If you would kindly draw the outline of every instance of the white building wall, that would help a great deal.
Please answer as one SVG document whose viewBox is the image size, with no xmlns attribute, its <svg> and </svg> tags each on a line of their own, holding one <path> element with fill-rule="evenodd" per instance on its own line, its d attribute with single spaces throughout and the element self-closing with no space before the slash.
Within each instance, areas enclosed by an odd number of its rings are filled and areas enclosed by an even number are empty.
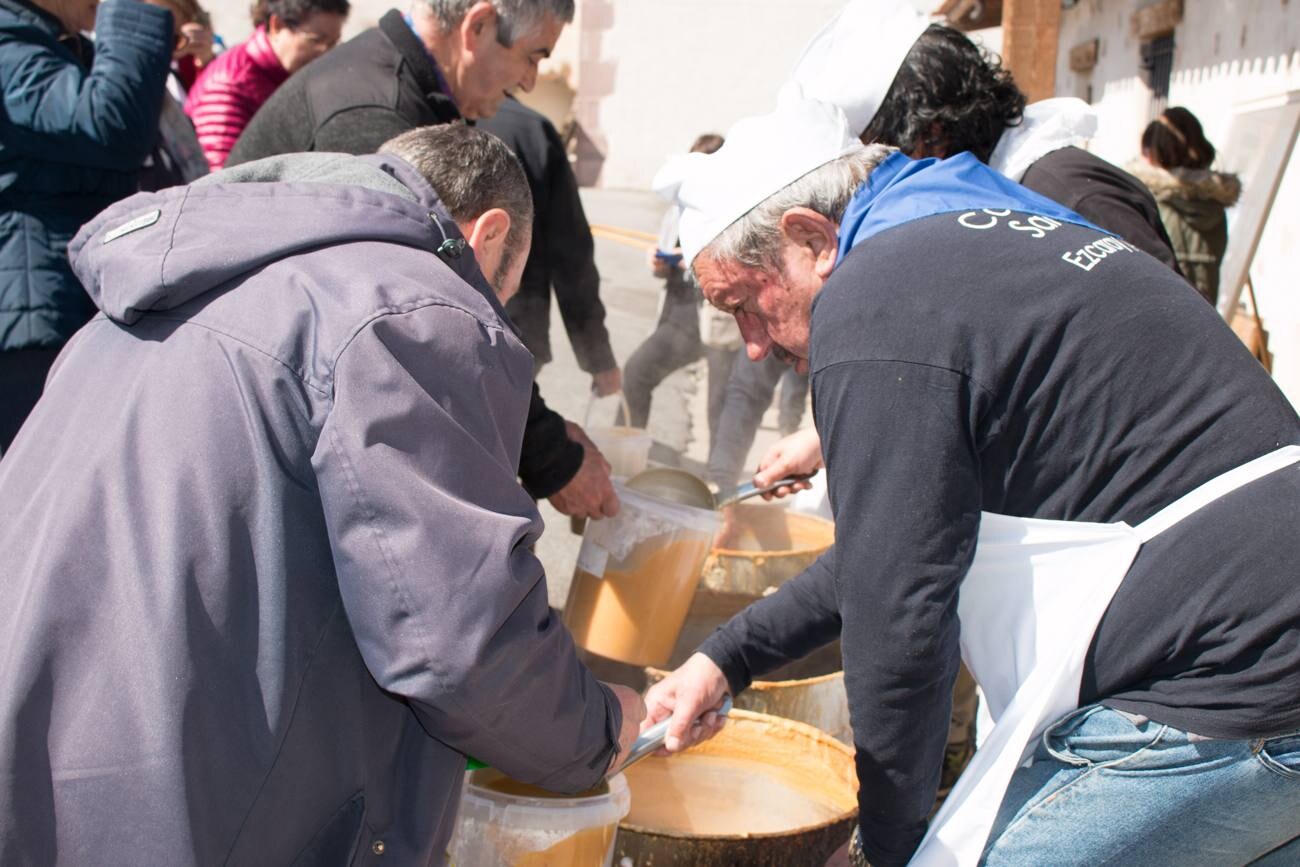
<svg viewBox="0 0 1300 867">
<path fill-rule="evenodd" d="M 1293 0 L 1184 0 L 1183 19 L 1175 31 L 1175 53 L 1168 105 L 1184 105 L 1201 119 L 1208 138 L 1220 148 L 1227 140 L 1235 104 L 1300 88 L 1300 4 Z M 1130 16 L 1149 0 L 1084 0 L 1062 12 L 1058 58 L 1057 94 L 1084 97 L 1090 87 L 1102 121 L 1092 148 L 1098 154 L 1121 165 L 1139 157 L 1140 134 L 1152 117 L 1151 94 L 1139 73 L 1139 39 L 1131 33 Z M 1298 149 L 1292 156 L 1251 270 L 1275 358 L 1275 377 L 1294 405 L 1300 406 L 1300 283 L 1297 279 L 1296 255 L 1300 252 L 1300 153 Z M 1093 38 L 1101 39 L 1097 67 L 1083 76 L 1068 69 L 1069 48 Z M 1216 168 L 1233 169 L 1226 158 Z"/>
<path fill-rule="evenodd" d="M 843 4 L 844 0 L 622 0 L 577 0 L 577 18 L 563 33 L 552 60 L 542 66 L 543 75 L 553 79 L 542 84 L 536 98 L 523 98 L 560 124 L 564 119 L 560 106 L 570 88 L 577 93 L 573 113 L 605 159 L 594 182 L 603 187 L 645 189 L 666 156 L 686 150 L 697 134 L 709 131 L 723 132 L 739 118 L 769 110 L 805 43 Z M 251 30 L 247 10 L 252 0 L 202 0 L 213 16 L 215 28 L 230 46 L 244 40 Z M 345 39 L 372 25 L 390 8 L 408 9 L 408 3 L 389 0 L 354 0 L 344 34 Z"/>
<path fill-rule="evenodd" d="M 583 1 L 580 21 L 581 57 L 577 72 L 577 118 L 605 157 L 598 184 L 606 187 L 645 188 L 667 155 L 685 151 L 698 133 L 723 132 L 737 119 L 774 108 L 776 91 L 786 79 L 805 43 L 842 4 L 843 0 L 711 0 L 615 0 L 611 2 Z"/>
</svg>

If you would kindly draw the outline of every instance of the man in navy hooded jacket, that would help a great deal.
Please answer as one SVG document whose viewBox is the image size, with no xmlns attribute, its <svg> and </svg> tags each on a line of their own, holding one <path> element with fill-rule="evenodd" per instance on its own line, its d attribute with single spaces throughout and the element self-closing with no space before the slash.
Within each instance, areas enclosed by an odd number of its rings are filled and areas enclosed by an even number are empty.
<svg viewBox="0 0 1300 867">
<path fill-rule="evenodd" d="M 532 552 L 542 521 L 515 477 L 533 366 L 486 280 L 505 295 L 519 283 L 532 208 L 522 169 L 500 141 L 463 125 L 414 130 L 390 142 L 382 156 L 296 155 L 255 162 L 192 185 L 128 198 L 89 223 L 72 244 L 73 267 L 103 311 L 73 338 L 53 370 L 47 392 L 0 466 L 0 816 L 0 864 L 440 864 L 451 830 L 468 753 L 526 782 L 572 792 L 595 785 L 635 735 L 642 708 L 634 692 L 600 685 L 578 661 L 570 635 L 548 609 L 544 571 Z"/>
</svg>

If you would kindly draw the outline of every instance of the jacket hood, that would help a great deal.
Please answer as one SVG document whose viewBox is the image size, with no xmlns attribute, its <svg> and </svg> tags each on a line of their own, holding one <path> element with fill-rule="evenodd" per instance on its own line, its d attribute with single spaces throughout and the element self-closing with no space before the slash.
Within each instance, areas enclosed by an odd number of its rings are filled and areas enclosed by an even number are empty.
<svg viewBox="0 0 1300 867">
<path fill-rule="evenodd" d="M 1181 168 L 1169 170 L 1153 166 L 1143 161 L 1136 161 L 1127 166 L 1128 171 L 1144 183 L 1158 201 L 1172 201 L 1176 199 L 1207 202 L 1226 207 L 1235 205 L 1241 193 L 1241 184 L 1237 175 L 1202 169 L 1191 169 Z"/>
<path fill-rule="evenodd" d="M 110 318 L 131 325 L 146 312 L 173 309 L 258 268 L 315 247 L 363 241 L 383 241 L 437 252 L 461 277 L 495 301 L 458 230 L 430 185 L 408 164 L 396 157 L 311 153 L 273 157 L 218 172 L 187 186 L 134 195 L 106 209 L 82 228 L 68 248 L 73 270 L 97 306 Z"/>
</svg>

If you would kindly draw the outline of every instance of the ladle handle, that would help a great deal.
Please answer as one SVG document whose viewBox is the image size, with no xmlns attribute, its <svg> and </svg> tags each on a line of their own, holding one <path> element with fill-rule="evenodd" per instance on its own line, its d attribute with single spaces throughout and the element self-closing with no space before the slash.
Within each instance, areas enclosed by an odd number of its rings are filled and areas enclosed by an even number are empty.
<svg viewBox="0 0 1300 867">
<path fill-rule="evenodd" d="M 662 747 L 666 739 L 670 718 L 658 723 L 645 731 L 637 738 L 629 749 L 628 758 L 618 769 L 620 773 L 635 763 L 649 756 Z M 727 717 L 733 706 L 732 696 L 724 696 L 722 706 L 716 711 L 719 716 Z"/>
<path fill-rule="evenodd" d="M 806 474 L 793 474 L 776 481 L 768 485 L 760 487 L 751 481 L 738 487 L 724 496 L 719 496 L 716 508 L 720 509 L 776 489 L 780 487 L 809 479 L 816 475 L 816 471 Z"/>
</svg>

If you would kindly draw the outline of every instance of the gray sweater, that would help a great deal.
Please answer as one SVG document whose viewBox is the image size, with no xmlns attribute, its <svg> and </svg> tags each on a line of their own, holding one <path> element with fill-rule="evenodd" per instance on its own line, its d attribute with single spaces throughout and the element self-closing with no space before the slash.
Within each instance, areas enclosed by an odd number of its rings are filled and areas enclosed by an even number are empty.
<svg viewBox="0 0 1300 867">
<path fill-rule="evenodd" d="M 531 361 L 485 286 L 470 253 L 444 263 L 433 251 L 456 230 L 432 191 L 407 165 L 391 158 L 311 154 L 217 174 L 207 183 L 129 198 L 90 222 L 71 247 L 74 268 L 103 312 L 69 342 L 45 394 L 0 469 L 0 864 L 438 864 L 451 829 L 467 753 L 518 778 L 562 790 L 581 790 L 598 780 L 611 758 L 620 722 L 616 701 L 577 660 L 570 636 L 548 611 L 545 576 L 531 549 L 543 526 L 515 471 L 532 378 Z"/>
</svg>

